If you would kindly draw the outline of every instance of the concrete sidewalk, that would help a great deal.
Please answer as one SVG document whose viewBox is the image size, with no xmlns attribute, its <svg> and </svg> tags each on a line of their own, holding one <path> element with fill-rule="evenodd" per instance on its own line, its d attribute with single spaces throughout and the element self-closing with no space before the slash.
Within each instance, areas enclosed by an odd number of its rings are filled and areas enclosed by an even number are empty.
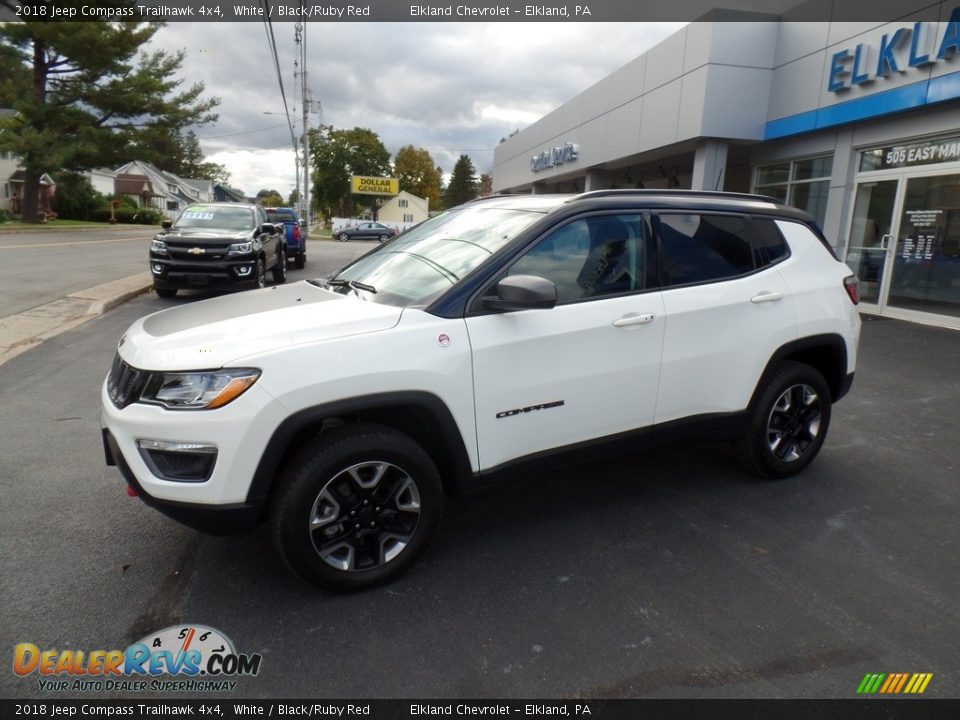
<svg viewBox="0 0 960 720">
<path fill-rule="evenodd" d="M 89 320 L 102 314 L 134 297 L 150 290 L 152 286 L 152 278 L 149 271 L 105 283 L 73 293 L 59 299 L 4 318 L 0 318 L 0 365 L 48 339 L 80 325 Z"/>
</svg>

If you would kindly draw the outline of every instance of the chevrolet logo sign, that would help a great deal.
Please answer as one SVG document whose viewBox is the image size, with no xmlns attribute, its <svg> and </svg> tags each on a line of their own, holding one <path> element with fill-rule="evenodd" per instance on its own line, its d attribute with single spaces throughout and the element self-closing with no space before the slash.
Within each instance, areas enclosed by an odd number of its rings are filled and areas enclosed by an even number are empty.
<svg viewBox="0 0 960 720">
<path fill-rule="evenodd" d="M 205 249 L 200 247 L 194 247 L 186 251 L 190 254 L 197 255 L 203 254 L 205 253 Z"/>
</svg>

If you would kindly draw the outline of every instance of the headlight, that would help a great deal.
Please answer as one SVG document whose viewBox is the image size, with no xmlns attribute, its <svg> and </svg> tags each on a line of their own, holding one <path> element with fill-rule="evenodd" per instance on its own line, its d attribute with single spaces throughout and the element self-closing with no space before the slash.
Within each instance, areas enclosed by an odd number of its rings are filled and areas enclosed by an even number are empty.
<svg viewBox="0 0 960 720">
<path fill-rule="evenodd" d="M 248 241 L 244 242 L 231 244 L 229 248 L 229 254 L 248 254 L 253 252 L 253 243 Z"/>
<path fill-rule="evenodd" d="M 154 239 L 151 244 L 150 251 L 162 255 L 167 255 L 168 251 L 166 243 L 163 241 L 158 239 Z"/>
<path fill-rule="evenodd" d="M 256 382 L 260 375 L 260 370 L 248 368 L 242 369 L 226 369 L 207 372 L 155 373 L 151 375 L 140 397 L 141 401 L 157 403 L 171 409 L 212 409 L 224 406 L 241 395 Z"/>
</svg>

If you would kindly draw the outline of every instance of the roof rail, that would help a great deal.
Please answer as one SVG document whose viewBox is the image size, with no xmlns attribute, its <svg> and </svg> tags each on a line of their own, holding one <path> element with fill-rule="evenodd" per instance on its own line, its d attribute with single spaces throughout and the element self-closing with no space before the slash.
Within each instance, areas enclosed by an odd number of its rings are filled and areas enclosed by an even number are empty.
<svg viewBox="0 0 960 720">
<path fill-rule="evenodd" d="M 577 195 L 577 199 L 627 195 L 674 195 L 679 197 L 693 195 L 707 197 L 730 198 L 736 198 L 767 201 L 780 204 L 779 200 L 770 196 L 747 193 L 703 190 L 680 189 L 672 188 L 670 189 L 605 189 L 590 191 Z"/>
</svg>

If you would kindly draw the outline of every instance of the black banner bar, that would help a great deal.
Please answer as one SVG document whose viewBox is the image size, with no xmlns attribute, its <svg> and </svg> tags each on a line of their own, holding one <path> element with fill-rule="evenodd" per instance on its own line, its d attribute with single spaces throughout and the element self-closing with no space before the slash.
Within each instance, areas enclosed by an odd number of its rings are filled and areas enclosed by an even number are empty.
<svg viewBox="0 0 960 720">
<path fill-rule="evenodd" d="M 578 0 L 574 2 L 537 3 L 518 0 L 468 0 L 460 2 L 395 0 L 325 0 L 8 0 L 0 5 L 0 21 L 40 21 L 85 22 L 100 20 L 132 20 L 174 22 L 455 22 L 640 22 L 709 20 L 752 21 L 786 20 L 812 22 L 862 21 L 891 22 L 907 18 L 913 21 L 938 21 L 944 12 L 957 4 L 944 1 L 905 0 L 893 3 L 879 3 L 872 0 L 662 0 Z"/>
<path fill-rule="evenodd" d="M 122 700 L 78 699 L 4 700 L 0 701 L 0 718 L 128 717 L 132 718 L 195 717 L 234 720 L 250 718 L 359 718 L 363 720 L 427 720 L 431 718 L 516 718 L 544 720 L 551 718 L 586 718 L 593 720 L 774 720 L 784 717 L 793 720 L 954 720 L 960 716 L 960 699 L 900 698 L 841 700 L 582 700 L 376 700 L 220 700 L 216 699 Z"/>
</svg>

